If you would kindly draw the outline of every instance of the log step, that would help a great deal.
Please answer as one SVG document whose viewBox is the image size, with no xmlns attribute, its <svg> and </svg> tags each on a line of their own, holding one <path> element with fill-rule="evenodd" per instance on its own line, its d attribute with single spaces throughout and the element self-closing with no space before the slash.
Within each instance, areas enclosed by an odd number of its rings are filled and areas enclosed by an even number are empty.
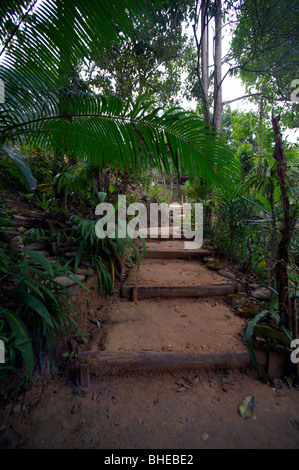
<svg viewBox="0 0 299 470">
<path fill-rule="evenodd" d="M 189 260 L 200 259 L 211 255 L 211 251 L 207 250 L 174 250 L 176 251 L 153 249 L 147 249 L 145 254 L 145 258 L 152 259 L 184 259 Z"/>
<path fill-rule="evenodd" d="M 83 380 L 86 381 L 86 367 L 88 367 L 90 375 L 98 376 L 109 375 L 116 373 L 120 373 L 150 371 L 173 371 L 185 369 L 186 370 L 196 370 L 199 372 L 216 372 L 225 370 L 240 369 L 246 369 L 251 367 L 250 358 L 248 353 L 237 353 L 232 351 L 224 353 L 213 353 L 209 354 L 195 353 L 184 354 L 172 352 L 132 351 L 86 351 L 79 353 L 78 359 L 81 363 L 81 369 Z"/>
<path fill-rule="evenodd" d="M 221 284 L 197 285 L 186 286 L 182 285 L 174 286 L 156 285 L 158 286 L 137 285 L 139 286 L 126 285 L 122 287 L 121 296 L 127 299 L 135 301 L 147 298 L 160 297 L 166 298 L 185 297 L 219 296 L 225 296 L 236 292 L 236 284 L 234 281 L 233 283 Z"/>
</svg>

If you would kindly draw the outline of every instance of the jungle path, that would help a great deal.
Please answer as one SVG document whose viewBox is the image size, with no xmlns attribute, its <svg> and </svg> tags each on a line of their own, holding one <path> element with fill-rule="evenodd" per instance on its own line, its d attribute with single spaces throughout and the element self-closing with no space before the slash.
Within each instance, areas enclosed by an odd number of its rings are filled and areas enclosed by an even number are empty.
<svg viewBox="0 0 299 470">
<path fill-rule="evenodd" d="M 260 381 L 255 370 L 250 365 L 248 353 L 242 339 L 245 321 L 232 311 L 226 299 L 230 292 L 235 292 L 238 282 L 207 266 L 211 254 L 205 250 L 186 254 L 182 240 L 147 240 L 147 257 L 143 259 L 139 270 L 132 267 L 119 296 L 115 295 L 110 303 L 99 311 L 91 343 L 86 350 L 78 352 L 81 363 L 81 384 L 65 377 L 37 377 L 34 386 L 17 399 L 10 409 L 3 410 L 0 425 L 0 448 L 53 449 L 103 449 L 98 456 L 98 464 L 103 464 L 106 457 L 117 456 L 117 449 L 128 450 L 126 455 L 133 455 L 133 449 L 146 449 L 151 455 L 156 448 L 163 456 L 169 450 L 180 450 L 193 457 L 193 463 L 199 465 L 201 461 L 197 453 L 191 451 L 201 449 L 294 449 L 299 447 L 299 411 L 298 390 L 279 378 L 267 383 Z M 255 406 L 251 417 L 243 420 L 238 411 L 239 404 L 249 395 L 254 396 Z"/>
<path fill-rule="evenodd" d="M 185 250 L 185 240 L 167 239 L 160 238 L 155 240 L 146 240 L 147 250 L 139 268 L 132 268 L 122 288 L 120 297 L 101 311 L 101 328 L 92 343 L 91 350 L 81 354 L 80 358 L 86 361 L 92 375 L 118 369 L 123 373 L 132 370 L 174 370 L 180 368 L 210 369 L 237 367 L 245 368 L 250 365 L 249 356 L 241 338 L 245 322 L 231 311 L 229 304 L 224 301 L 228 295 L 237 292 L 237 282 L 229 277 L 219 274 L 218 270 L 207 268 L 207 264 L 211 261 L 211 251 L 207 249 Z"/>
</svg>

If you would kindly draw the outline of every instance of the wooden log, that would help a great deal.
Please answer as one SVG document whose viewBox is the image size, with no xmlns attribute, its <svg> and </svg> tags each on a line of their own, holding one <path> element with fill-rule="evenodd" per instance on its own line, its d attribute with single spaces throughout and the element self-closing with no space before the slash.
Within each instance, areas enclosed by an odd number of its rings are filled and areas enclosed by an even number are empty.
<svg viewBox="0 0 299 470">
<path fill-rule="evenodd" d="M 195 259 L 202 258 L 206 256 L 210 255 L 211 252 L 208 250 L 177 250 L 173 251 L 167 250 L 161 250 L 147 249 L 145 256 L 145 258 L 154 259 Z"/>
<path fill-rule="evenodd" d="M 158 231 L 153 230 L 152 234 L 149 229 L 146 234 L 145 232 L 141 233 L 142 237 L 145 241 L 157 242 L 162 241 L 173 240 L 177 241 L 180 240 L 189 241 L 194 241 L 195 240 L 195 236 L 186 236 L 183 231 L 183 230 L 180 231 L 175 229 L 173 232 L 172 228 L 170 228 L 168 233 L 167 231 L 160 227 Z M 164 227 L 164 229 L 167 229 L 167 227 Z"/>
<path fill-rule="evenodd" d="M 171 286 L 158 285 L 156 286 L 142 286 L 144 285 L 134 286 L 126 285 L 122 287 L 121 296 L 132 301 L 133 297 L 132 289 L 136 287 L 138 300 L 139 299 L 158 297 L 170 298 L 179 297 L 190 297 L 213 296 L 225 296 L 234 293 L 236 289 L 236 283 L 219 284 L 199 285 L 183 286 L 185 285 Z"/>
<path fill-rule="evenodd" d="M 250 358 L 248 353 L 237 353 L 232 351 L 221 354 L 217 353 L 211 354 L 193 353 L 184 354 L 172 352 L 132 351 L 86 351 L 79 353 L 79 360 L 88 364 L 91 374 L 96 375 L 110 374 L 133 371 L 170 371 L 186 369 L 196 369 L 202 372 L 209 371 L 239 369 L 247 369 L 250 365 Z"/>
</svg>

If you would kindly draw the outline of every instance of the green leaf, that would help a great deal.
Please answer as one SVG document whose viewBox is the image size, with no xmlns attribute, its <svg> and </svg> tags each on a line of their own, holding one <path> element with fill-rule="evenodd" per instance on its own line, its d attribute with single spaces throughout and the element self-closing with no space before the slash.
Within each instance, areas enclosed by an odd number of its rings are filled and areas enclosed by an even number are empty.
<svg viewBox="0 0 299 470">
<path fill-rule="evenodd" d="M 139 269 L 141 261 L 141 257 L 139 249 L 137 247 L 133 241 L 132 246 L 132 248 L 134 252 L 136 258 L 137 268 L 138 269 Z"/>
<path fill-rule="evenodd" d="M 263 311 L 256 315 L 255 317 L 249 324 L 246 329 L 245 334 L 246 343 L 247 347 L 251 360 L 252 363 L 258 372 L 259 374 L 260 372 L 259 366 L 254 349 L 252 340 L 253 332 L 254 328 L 263 317 L 267 315 L 268 311 Z"/>
<path fill-rule="evenodd" d="M 24 360 L 29 378 L 32 376 L 33 369 L 34 365 L 34 355 L 33 351 L 32 342 L 26 327 L 24 323 L 19 316 L 6 310 L 5 314 L 12 330 L 15 332 L 15 336 L 18 341 L 16 344 L 16 346 L 20 351 Z"/>
<path fill-rule="evenodd" d="M 52 327 L 53 323 L 50 315 L 45 305 L 36 298 L 30 294 L 21 290 L 15 289 L 3 289 L 8 295 L 15 298 L 20 303 L 24 304 L 39 314 L 48 325 Z"/>
<path fill-rule="evenodd" d="M 280 202 L 279 201 L 281 197 L 281 188 L 278 186 L 276 186 L 274 190 L 273 197 L 274 195 L 274 199 L 276 202 Z"/>
<path fill-rule="evenodd" d="M 104 202 L 107 196 L 107 193 L 105 192 L 98 192 L 99 202 L 102 203 Z"/>
<path fill-rule="evenodd" d="M 291 342 L 293 338 L 292 333 L 283 325 L 279 325 L 280 321 L 280 317 L 279 314 L 272 311 L 272 312 L 270 311 L 271 316 L 275 319 L 276 322 L 280 327 L 289 341 Z"/>
<path fill-rule="evenodd" d="M 75 262 L 75 272 L 77 272 L 78 267 L 80 263 L 82 255 L 87 243 L 84 239 L 80 244 L 79 248 L 76 255 Z"/>
<path fill-rule="evenodd" d="M 37 182 L 33 175 L 29 166 L 24 159 L 24 157 L 17 151 L 9 147 L 2 145 L 4 146 L 0 146 L 0 151 L 7 157 L 14 161 L 21 171 L 27 183 L 29 188 L 34 191 L 36 188 Z"/>
<path fill-rule="evenodd" d="M 265 209 L 269 212 L 271 212 L 271 205 L 269 201 L 261 194 L 258 191 L 256 194 L 258 198 L 263 205 Z"/>
<path fill-rule="evenodd" d="M 21 249 L 20 251 L 26 254 L 32 258 L 32 259 L 40 264 L 53 278 L 54 274 L 54 273 L 52 265 L 50 261 L 42 254 L 34 250 L 26 249 Z"/>
</svg>

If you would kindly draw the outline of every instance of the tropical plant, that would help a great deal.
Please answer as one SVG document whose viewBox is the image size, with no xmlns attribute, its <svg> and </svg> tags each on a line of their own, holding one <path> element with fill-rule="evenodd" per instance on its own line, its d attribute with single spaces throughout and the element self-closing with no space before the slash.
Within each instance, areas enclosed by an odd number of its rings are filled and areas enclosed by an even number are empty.
<svg viewBox="0 0 299 470">
<path fill-rule="evenodd" d="M 85 287 L 69 268 L 67 264 L 62 265 L 57 261 L 50 262 L 44 255 L 36 251 L 26 249 L 20 245 L 19 249 L 9 250 L 5 248 L 5 244 L 1 241 L 0 248 L 0 279 L 1 285 L 0 289 L 1 309 L 0 313 L 1 335 L 9 352 L 7 356 L 8 366 L 13 365 L 16 349 L 20 350 L 26 366 L 28 377 L 32 375 L 35 358 L 42 366 L 45 347 L 48 347 L 49 359 L 51 368 L 52 349 L 56 336 L 61 332 L 67 335 L 74 326 L 77 333 L 82 334 L 77 324 L 70 291 L 57 282 L 57 276 L 65 276 Z M 0 214 L 0 231 L 6 230 L 10 223 L 10 215 L 3 205 Z"/>
<path fill-rule="evenodd" d="M 118 233 L 119 228 L 117 223 L 114 238 L 106 235 L 102 238 L 98 237 L 96 231 L 97 220 L 93 217 L 91 220 L 78 215 L 72 215 L 69 221 L 71 225 L 70 235 L 65 242 L 65 246 L 71 246 L 75 256 L 71 257 L 75 274 L 81 262 L 84 261 L 97 270 L 100 289 L 104 296 L 110 295 L 113 291 L 116 277 L 121 278 L 122 272 L 122 260 L 125 254 L 128 261 L 133 264 L 132 257 L 133 255 L 139 269 L 141 258 L 141 253 L 135 244 L 128 228 L 127 222 L 125 222 L 125 237 L 120 237 Z M 97 205 L 106 201 L 107 193 L 99 192 L 97 198 L 91 194 L 91 204 L 95 212 Z M 114 215 L 118 208 L 118 202 L 112 208 L 111 215 Z M 142 237 L 140 236 L 143 246 L 143 251 L 145 254 L 145 245 Z"/>
<path fill-rule="evenodd" d="M 215 197 L 216 205 L 216 214 L 217 220 L 213 232 L 212 240 L 215 244 L 215 246 L 220 245 L 222 249 L 226 250 L 231 258 L 240 259 L 245 259 L 247 255 L 246 241 L 250 235 L 246 221 L 250 213 L 250 209 L 244 200 L 241 194 L 241 187 L 238 192 L 233 192 L 230 190 L 216 193 Z"/>
<path fill-rule="evenodd" d="M 76 70 L 79 62 L 91 57 L 96 57 L 99 51 L 117 49 L 124 38 L 130 38 L 141 16 L 154 24 L 157 10 L 162 10 L 170 1 L 124 0 L 121 5 L 117 0 L 103 0 L 97 5 L 81 0 L 47 0 L 41 3 L 34 0 L 8 0 L 0 4 L 0 36 L 3 46 L 0 52 L 0 84 L 5 84 L 5 100 L 0 105 L 0 154 L 19 157 L 25 148 L 28 153 L 37 152 L 52 156 L 56 167 L 49 178 L 50 185 L 56 183 L 57 192 L 66 194 L 75 180 L 73 170 L 66 164 L 93 161 L 99 168 L 116 167 L 125 173 L 135 169 L 155 167 L 169 169 L 169 159 L 177 173 L 199 174 L 206 183 L 213 186 L 231 185 L 240 171 L 232 153 L 215 130 L 208 126 L 195 114 L 175 108 L 162 112 L 141 96 L 134 104 L 115 96 L 101 96 L 88 93 L 78 78 Z M 1 300 L 1 320 L 5 321 L 5 332 L 21 351 L 29 376 L 33 369 L 33 356 L 43 356 L 45 342 L 50 351 L 55 335 L 61 332 L 68 334 L 70 325 L 75 325 L 69 291 L 61 287 L 55 280 L 58 275 L 70 276 L 76 280 L 68 265 L 50 261 L 38 253 L 25 251 L 12 253 L 2 247 L 0 252 Z M 95 248 L 94 240 L 88 239 L 85 224 L 78 219 L 72 235 L 78 241 L 81 254 L 87 246 Z M 94 256 L 95 265 L 108 291 L 113 284 L 114 268 L 111 263 L 110 279 L 101 257 Z M 128 247 L 137 254 L 136 246 L 129 240 L 112 240 L 107 255 L 109 261 L 113 247 L 130 255 Z M 43 208 L 47 210 L 47 198 L 40 187 L 38 197 Z M 28 180 L 29 187 L 35 190 L 35 181 Z M 91 222 L 87 228 L 89 235 L 95 226 Z M 108 249 L 105 241 L 101 253 Z M 76 267 L 79 262 L 79 254 L 75 260 Z M 53 205 L 58 196 L 54 192 Z M 37 264 L 31 264 L 32 257 Z"/>
<path fill-rule="evenodd" d="M 37 182 L 33 174 L 29 165 L 23 156 L 20 151 L 11 148 L 5 145 L 0 145 L 0 169 L 1 167 L 0 183 L 3 186 L 10 186 L 7 183 L 7 177 L 10 173 L 14 178 L 14 185 L 16 179 L 23 185 L 32 190 L 35 190 Z"/>
<path fill-rule="evenodd" d="M 35 20 L 23 33 L 26 39 L 20 43 L 16 41 L 5 47 L 0 70 L 0 78 L 5 84 L 5 102 L 1 106 L 0 132 L 2 142 L 18 142 L 32 149 L 40 148 L 57 155 L 63 160 L 65 155 L 85 159 L 97 157 L 99 165 L 118 165 L 119 169 L 153 166 L 169 168 L 167 158 L 169 154 L 175 168 L 184 173 L 200 174 L 207 183 L 218 186 L 231 181 L 233 175 L 237 176 L 238 168 L 232 153 L 214 130 L 210 129 L 193 113 L 186 113 L 178 109 L 172 109 L 162 114 L 140 98 L 133 107 L 115 96 L 97 96 L 79 91 L 73 91 L 68 75 L 78 59 L 101 47 L 101 42 L 106 45 L 120 40 L 119 29 L 125 34 L 130 34 L 131 22 L 140 12 L 139 8 L 148 15 L 153 8 L 163 6 L 158 2 L 125 2 L 123 10 L 114 5 L 103 2 L 102 8 L 95 9 L 83 2 L 49 0 L 34 8 Z M 92 31 L 97 31 L 98 41 L 91 41 Z M 111 20 L 108 12 L 117 10 L 118 14 Z M 131 12 L 129 17 L 126 12 L 125 6 Z"/>
<path fill-rule="evenodd" d="M 282 345 L 289 347 L 293 337 L 291 332 L 283 325 L 281 323 L 279 314 L 278 309 L 278 301 L 277 296 L 267 308 L 263 308 L 259 314 L 258 314 L 252 319 L 248 321 L 245 330 L 245 340 L 248 350 L 250 357 L 252 363 L 256 369 L 260 377 L 261 377 L 260 365 L 256 356 L 253 339 L 254 337 L 254 330 L 259 324 L 262 321 L 266 322 L 267 325 L 274 328 L 282 333 Z"/>
</svg>

